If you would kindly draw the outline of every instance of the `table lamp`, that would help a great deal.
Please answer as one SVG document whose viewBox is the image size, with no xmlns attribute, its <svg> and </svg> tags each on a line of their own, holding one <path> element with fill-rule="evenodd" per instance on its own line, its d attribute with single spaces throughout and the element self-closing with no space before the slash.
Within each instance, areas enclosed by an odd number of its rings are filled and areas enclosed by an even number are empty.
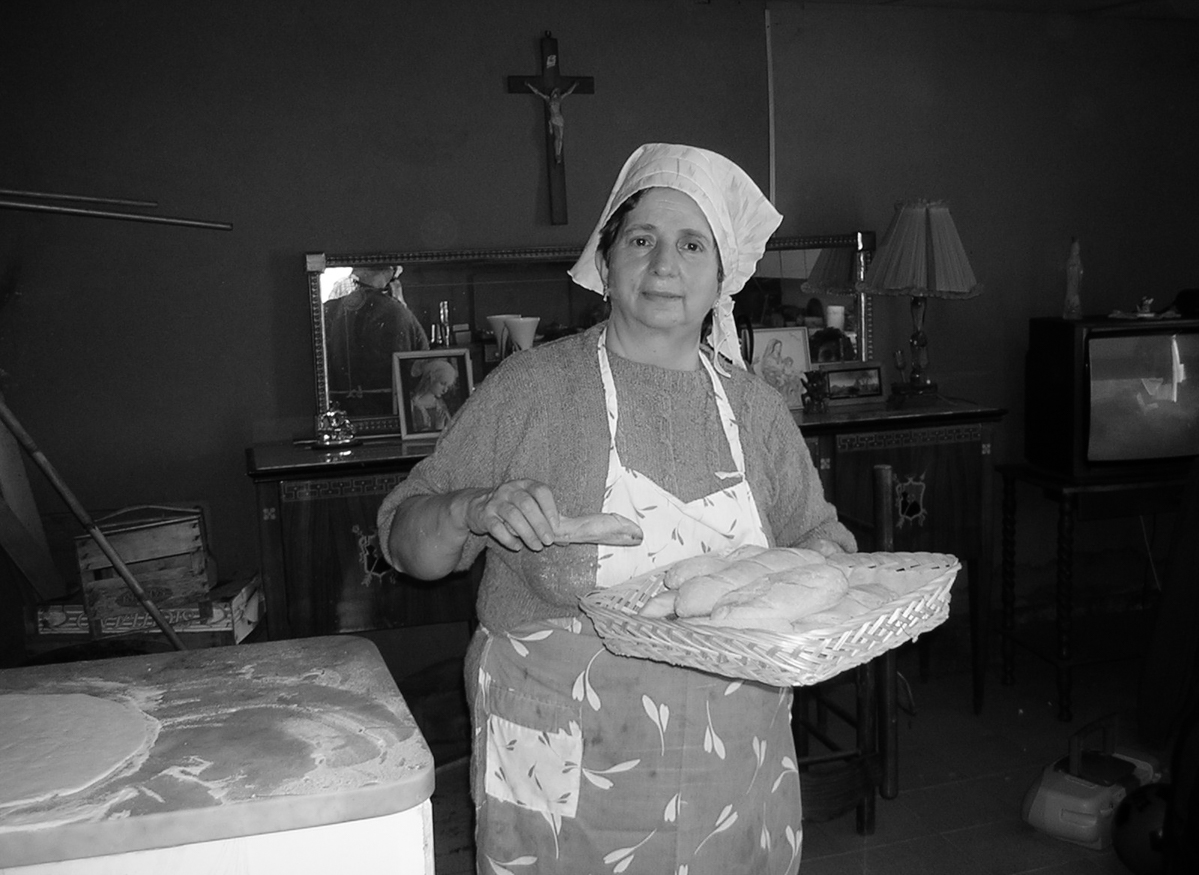
<svg viewBox="0 0 1199 875">
<path fill-rule="evenodd" d="M 947 205 L 942 202 L 916 199 L 900 202 L 859 287 L 863 294 L 910 295 L 913 332 L 909 341 L 908 375 L 906 380 L 892 385 L 895 394 L 936 394 L 937 387 L 928 374 L 928 339 L 923 328 L 927 298 L 967 299 L 980 294 L 983 289 L 976 281 Z M 897 350 L 896 361 L 900 369 L 905 366 L 903 353 Z"/>
</svg>

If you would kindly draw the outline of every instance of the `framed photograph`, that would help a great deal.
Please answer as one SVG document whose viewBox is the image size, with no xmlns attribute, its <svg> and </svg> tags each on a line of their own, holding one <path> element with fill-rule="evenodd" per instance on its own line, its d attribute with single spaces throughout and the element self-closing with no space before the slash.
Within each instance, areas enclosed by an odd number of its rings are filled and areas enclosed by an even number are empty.
<svg viewBox="0 0 1199 875">
<path fill-rule="evenodd" d="M 451 348 L 393 353 L 393 382 L 402 437 L 411 439 L 436 436 L 442 432 L 473 390 L 473 381 L 469 350 L 465 348 Z"/>
<path fill-rule="evenodd" d="M 801 409 L 803 390 L 802 374 L 810 368 L 810 350 L 807 329 L 801 326 L 783 328 L 753 329 L 752 371 L 780 392 L 791 409 Z"/>
<path fill-rule="evenodd" d="M 885 403 L 886 399 L 883 380 L 881 362 L 824 362 L 817 366 L 828 376 L 828 389 L 827 400 L 830 407 Z"/>
</svg>

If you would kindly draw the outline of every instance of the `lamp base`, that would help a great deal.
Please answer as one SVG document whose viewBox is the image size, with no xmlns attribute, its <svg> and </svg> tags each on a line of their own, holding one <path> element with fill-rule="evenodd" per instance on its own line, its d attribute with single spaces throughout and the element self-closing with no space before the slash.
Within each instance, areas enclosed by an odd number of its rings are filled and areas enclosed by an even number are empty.
<svg viewBox="0 0 1199 875">
<path fill-rule="evenodd" d="M 911 382 L 898 382 L 892 384 L 892 393 L 895 395 L 936 395 L 938 391 L 937 383 L 921 383 L 915 384 Z"/>
</svg>

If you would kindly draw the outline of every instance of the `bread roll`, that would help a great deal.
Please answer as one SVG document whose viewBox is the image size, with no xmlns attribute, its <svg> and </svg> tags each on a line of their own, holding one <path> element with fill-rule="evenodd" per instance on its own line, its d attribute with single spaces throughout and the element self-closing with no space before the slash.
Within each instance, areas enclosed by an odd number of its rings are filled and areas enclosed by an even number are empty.
<svg viewBox="0 0 1199 875">
<path fill-rule="evenodd" d="M 664 618 L 674 615 L 677 595 L 677 591 L 671 590 L 665 590 L 652 597 L 643 605 L 639 612 L 640 616 L 648 618 Z"/>
<path fill-rule="evenodd" d="M 678 590 L 675 608 L 677 615 L 681 618 L 709 616 L 714 606 L 720 598 L 738 587 L 735 582 L 710 575 L 702 575 L 684 582 Z"/>
<path fill-rule="evenodd" d="M 755 618 L 782 618 L 792 622 L 809 614 L 830 608 L 842 599 L 848 590 L 848 582 L 842 570 L 826 564 L 818 564 L 766 575 L 759 580 L 730 592 L 718 599 L 711 613 L 713 621 L 720 622 L 730 618 L 739 620 Z"/>
<path fill-rule="evenodd" d="M 751 544 L 744 544 L 725 554 L 724 557 L 727 561 L 731 562 L 755 556 L 767 551 L 767 547 Z"/>
<path fill-rule="evenodd" d="M 852 584 L 848 594 L 853 596 L 870 609 L 880 606 L 894 599 L 894 594 L 885 587 L 878 583 Z"/>
<path fill-rule="evenodd" d="M 760 580 L 769 575 L 818 565 L 825 568 L 824 557 L 816 551 L 798 548 L 770 548 L 731 562 L 724 568 L 688 580 L 680 586 L 680 595 L 676 607 L 679 617 L 689 617 L 710 615 L 720 598 L 741 587 Z"/>
<path fill-rule="evenodd" d="M 555 532 L 554 544 L 597 544 L 617 546 L 635 546 L 643 541 L 643 532 L 635 522 L 621 515 L 612 513 L 598 513 L 575 518 L 560 516 L 559 525 Z"/>
<path fill-rule="evenodd" d="M 712 573 L 723 569 L 729 565 L 729 559 L 717 554 L 709 553 L 677 561 L 665 569 L 664 584 L 668 589 L 677 589 L 688 580 L 703 575 Z"/>
<path fill-rule="evenodd" d="M 839 626 L 869 613 L 885 601 L 883 597 L 858 588 L 851 587 L 844 596 L 830 608 L 810 614 L 797 621 L 813 628 L 819 627 L 824 628 Z"/>
<path fill-rule="evenodd" d="M 727 563 L 724 567 L 690 578 L 680 585 L 676 610 L 680 617 L 709 616 L 718 599 L 739 587 L 772 573 L 823 561 L 823 557 L 814 551 L 791 548 L 774 548 L 751 552 L 750 548 L 742 547 L 730 554 L 744 557 Z"/>
<path fill-rule="evenodd" d="M 877 572 L 882 563 L 877 557 L 880 554 L 864 553 L 843 553 L 828 557 L 828 563 L 840 568 L 845 572 L 851 587 L 862 584 L 877 582 Z"/>
</svg>

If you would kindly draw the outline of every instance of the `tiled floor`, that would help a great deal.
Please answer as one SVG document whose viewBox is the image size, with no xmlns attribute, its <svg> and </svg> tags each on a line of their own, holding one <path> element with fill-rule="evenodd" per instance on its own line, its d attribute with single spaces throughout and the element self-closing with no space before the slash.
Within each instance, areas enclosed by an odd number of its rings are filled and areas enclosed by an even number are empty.
<svg viewBox="0 0 1199 875">
<path fill-rule="evenodd" d="M 1058 721 L 1052 668 L 1029 655 L 1017 654 L 1017 684 L 1000 686 L 997 657 L 990 673 L 983 714 L 973 715 L 965 637 L 947 626 L 930 637 L 932 648 L 930 679 L 919 681 L 915 650 L 900 651 L 899 669 L 913 690 L 914 713 L 903 712 L 900 723 L 900 793 L 894 800 L 879 800 L 874 834 L 858 836 L 853 811 L 828 822 L 805 822 L 802 875 L 847 875 L 851 873 L 1001 875 L 1037 872 L 1046 875 L 1126 875 L 1127 871 L 1112 850 L 1095 851 L 1039 833 L 1021 820 L 1021 803 L 1027 789 L 1046 765 L 1067 754 L 1069 735 L 1092 720 L 1117 713 L 1120 743 L 1141 751 L 1134 734 L 1138 662 L 1126 661 L 1075 670 L 1074 721 Z M 463 875 L 474 872 L 471 809 L 467 794 L 465 760 L 439 767 L 433 800 L 437 875 Z"/>
</svg>

